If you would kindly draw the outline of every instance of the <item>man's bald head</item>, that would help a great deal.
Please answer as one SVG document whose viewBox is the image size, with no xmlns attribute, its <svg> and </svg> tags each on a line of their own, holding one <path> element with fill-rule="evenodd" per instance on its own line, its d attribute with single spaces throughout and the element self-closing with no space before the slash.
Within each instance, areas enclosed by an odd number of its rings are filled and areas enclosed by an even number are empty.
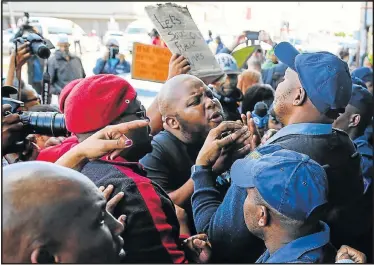
<svg viewBox="0 0 374 265">
<path fill-rule="evenodd" d="M 166 81 L 159 93 L 158 98 L 159 109 L 162 116 L 169 115 L 171 112 L 174 116 L 176 110 L 175 109 L 176 103 L 180 100 L 182 95 L 189 93 L 192 88 L 197 87 L 205 86 L 205 84 L 198 78 L 192 75 L 185 74 L 181 74 L 174 77 Z"/>
<path fill-rule="evenodd" d="M 24 162 L 10 165 L 4 168 L 3 189 L 3 226 L 2 231 L 6 243 L 3 248 L 3 255 L 8 261 L 23 262 L 29 261 L 31 249 L 41 246 L 34 246 L 34 244 L 53 246 L 57 248 L 66 243 L 65 238 L 70 236 L 71 229 L 74 225 L 74 218 L 79 215 L 82 210 L 82 206 L 91 204 L 93 196 L 98 198 L 102 196 L 95 186 L 87 177 L 76 171 L 49 163 L 43 162 Z"/>
</svg>

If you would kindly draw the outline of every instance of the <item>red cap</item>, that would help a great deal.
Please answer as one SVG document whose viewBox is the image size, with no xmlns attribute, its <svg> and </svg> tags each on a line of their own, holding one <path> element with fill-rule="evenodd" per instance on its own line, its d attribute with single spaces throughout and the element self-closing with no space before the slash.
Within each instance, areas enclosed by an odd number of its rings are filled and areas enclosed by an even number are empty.
<svg viewBox="0 0 374 265">
<path fill-rule="evenodd" d="M 100 75 L 95 75 L 84 79 L 76 83 L 73 87 L 70 92 L 68 91 L 70 87 L 66 90 L 67 96 L 64 95 L 65 101 L 61 96 L 60 104 L 65 115 L 66 126 L 69 131 L 76 134 L 94 131 L 102 128 L 108 125 L 125 111 L 130 103 L 136 98 L 136 92 L 132 86 L 127 81 L 120 77 L 109 74 L 102 74 Z"/>
<path fill-rule="evenodd" d="M 65 101 L 67 97 L 70 93 L 73 88 L 82 80 L 84 79 L 82 78 L 80 78 L 72 81 L 65 86 L 62 90 L 59 97 L 59 106 L 62 113 L 64 113 L 64 107 Z"/>
</svg>

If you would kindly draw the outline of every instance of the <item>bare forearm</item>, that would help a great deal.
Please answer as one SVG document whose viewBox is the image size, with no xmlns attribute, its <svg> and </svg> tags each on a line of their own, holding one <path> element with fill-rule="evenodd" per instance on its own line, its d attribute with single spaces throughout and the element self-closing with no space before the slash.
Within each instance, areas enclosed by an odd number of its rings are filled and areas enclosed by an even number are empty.
<svg viewBox="0 0 374 265">
<path fill-rule="evenodd" d="M 70 168 L 75 170 L 80 171 L 83 167 L 88 161 L 89 160 L 80 153 L 78 148 L 74 147 L 66 153 L 55 162 L 55 164 L 65 167 Z"/>
<path fill-rule="evenodd" d="M 4 85 L 7 86 L 12 86 L 14 82 L 15 69 L 14 60 L 11 59 L 10 62 L 8 71 L 5 83 Z"/>
<path fill-rule="evenodd" d="M 168 194 L 173 203 L 181 207 L 186 203 L 186 201 L 190 199 L 194 191 L 194 183 L 191 178 L 185 183 L 185 184 L 178 189 Z"/>
</svg>

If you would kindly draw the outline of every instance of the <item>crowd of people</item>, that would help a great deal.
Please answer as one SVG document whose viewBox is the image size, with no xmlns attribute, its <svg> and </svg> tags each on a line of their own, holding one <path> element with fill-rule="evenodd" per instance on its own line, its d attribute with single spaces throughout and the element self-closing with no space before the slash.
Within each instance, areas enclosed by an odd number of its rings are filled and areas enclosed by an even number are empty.
<svg viewBox="0 0 374 265">
<path fill-rule="evenodd" d="M 3 221 L 2 231 L 3 237 L 2 258 L 5 263 L 291 263 L 372 263 L 373 243 L 373 76 L 372 65 L 360 67 L 351 71 L 345 61 L 328 52 L 301 53 L 288 42 L 274 43 L 266 32 L 260 32 L 260 39 L 274 48 L 266 54 L 260 48 L 254 52 L 241 69 L 230 52 L 246 40 L 244 32 L 229 46 L 218 45 L 215 56 L 224 73 L 211 81 L 188 74 L 190 68 L 188 58 L 175 54 L 170 58 L 168 78 L 147 110 L 132 85 L 118 74 L 130 71 L 131 65 L 119 53 L 119 43 L 113 39 L 108 41 L 105 55 L 97 60 L 93 76 L 86 76 L 80 58 L 69 53 L 69 44 L 65 36 L 60 36 L 58 50 L 48 61 L 48 70 L 51 74 L 52 93 L 58 96 L 58 106 L 41 104 L 39 87 L 33 85 L 40 79 L 17 80 L 22 66 L 36 60 L 26 43 L 11 54 L 8 74 L 2 85 L 2 96 L 17 100 L 17 84 L 21 81 L 21 106 L 15 110 L 12 105 L 2 103 Z M 27 130 L 21 111 L 63 114 L 68 134 L 55 136 Z M 153 32 L 156 45 L 164 45 L 157 32 Z"/>
</svg>

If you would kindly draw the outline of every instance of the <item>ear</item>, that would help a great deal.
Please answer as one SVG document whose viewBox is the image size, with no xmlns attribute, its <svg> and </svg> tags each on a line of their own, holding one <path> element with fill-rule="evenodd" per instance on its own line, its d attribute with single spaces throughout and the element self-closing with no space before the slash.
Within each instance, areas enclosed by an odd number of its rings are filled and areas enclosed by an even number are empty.
<svg viewBox="0 0 374 265">
<path fill-rule="evenodd" d="M 306 98 L 306 94 L 305 90 L 301 87 L 300 87 L 296 89 L 296 94 L 293 101 L 293 105 L 296 106 L 300 106 L 305 102 Z"/>
<path fill-rule="evenodd" d="M 348 127 L 357 127 L 361 119 L 361 118 L 360 114 L 354 114 L 352 115 L 351 115 Z"/>
<path fill-rule="evenodd" d="M 37 248 L 32 251 L 30 259 L 31 259 L 31 263 L 60 263 L 61 261 L 60 257 L 56 255 L 51 254 L 49 251 L 44 248 Z"/>
<path fill-rule="evenodd" d="M 167 117 L 164 119 L 164 123 L 168 126 L 167 127 L 178 130 L 180 127 L 179 123 L 175 117 Z"/>
<path fill-rule="evenodd" d="M 258 222 L 258 226 L 263 227 L 267 226 L 269 222 L 269 214 L 268 210 L 264 205 L 263 207 L 262 205 L 258 207 L 258 216 L 259 214 Z"/>
</svg>

